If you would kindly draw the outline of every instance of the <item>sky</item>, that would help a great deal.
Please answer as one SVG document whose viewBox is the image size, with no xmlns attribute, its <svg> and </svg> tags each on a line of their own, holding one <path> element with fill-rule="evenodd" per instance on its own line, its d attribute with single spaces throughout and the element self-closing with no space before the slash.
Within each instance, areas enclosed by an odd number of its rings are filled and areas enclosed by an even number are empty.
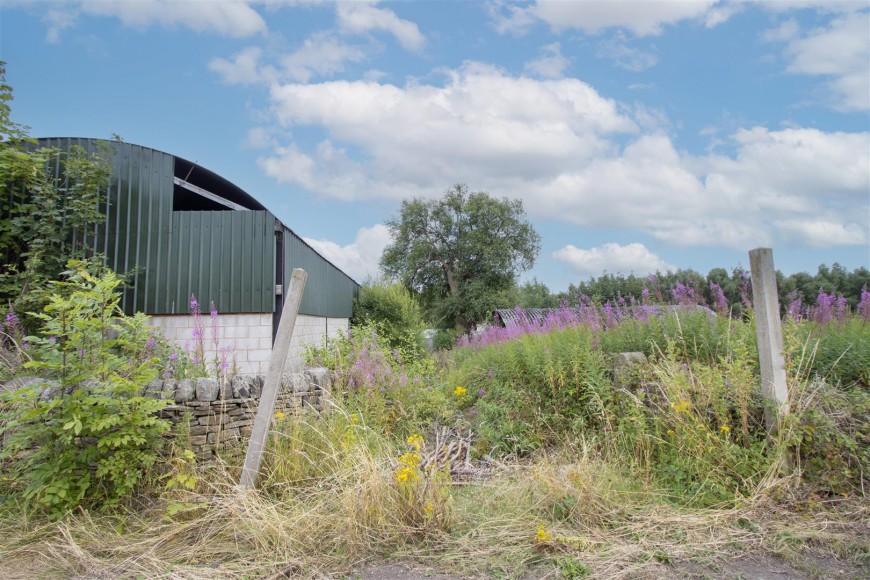
<svg viewBox="0 0 870 580">
<path fill-rule="evenodd" d="M 643 275 L 664 270 L 748 267 L 748 249 L 773 247 L 776 267 L 788 275 L 838 262 L 850 269 L 870 266 L 870 1 L 508 1 L 331 2 L 316 0 L 134 0 L 102 1 L 4 0 L 0 8 L 0 56 L 14 91 L 13 120 L 29 126 L 31 137 L 113 137 L 174 154 L 214 171 L 250 193 L 317 250 L 358 281 L 378 275 L 378 259 L 391 238 L 385 221 L 398 217 L 403 198 L 438 199 L 456 182 L 497 197 L 518 198 L 543 241 L 537 263 L 520 280 L 538 279 L 554 292 L 603 273 Z"/>
</svg>

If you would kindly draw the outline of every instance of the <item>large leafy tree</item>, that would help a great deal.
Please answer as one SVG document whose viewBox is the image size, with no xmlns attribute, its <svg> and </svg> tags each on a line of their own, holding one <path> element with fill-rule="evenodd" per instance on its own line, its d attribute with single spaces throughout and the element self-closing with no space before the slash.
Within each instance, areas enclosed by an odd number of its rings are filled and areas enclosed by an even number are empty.
<svg viewBox="0 0 870 580">
<path fill-rule="evenodd" d="M 381 267 L 387 275 L 396 278 L 421 295 L 431 314 L 445 326 L 458 326 L 468 329 L 486 318 L 489 312 L 500 303 L 500 296 L 514 287 L 517 273 L 532 267 L 540 248 L 540 236 L 525 218 L 521 200 L 497 199 L 484 192 L 469 193 L 467 186 L 458 183 L 446 191 L 440 200 L 411 199 L 403 201 L 399 217 L 386 222 L 395 240 L 381 257 Z"/>
</svg>

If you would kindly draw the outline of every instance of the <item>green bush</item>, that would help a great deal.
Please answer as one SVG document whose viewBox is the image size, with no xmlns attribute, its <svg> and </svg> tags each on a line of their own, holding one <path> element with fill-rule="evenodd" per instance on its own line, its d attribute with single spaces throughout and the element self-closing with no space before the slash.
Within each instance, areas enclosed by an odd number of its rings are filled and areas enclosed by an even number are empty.
<svg viewBox="0 0 870 580">
<path fill-rule="evenodd" d="M 64 282 L 52 282 L 53 291 L 43 312 L 35 314 L 42 324 L 40 335 L 28 337 L 30 360 L 24 364 L 25 372 L 56 382 L 56 387 L 51 395 L 32 387 L 4 393 L 0 419 L 5 440 L 0 456 L 11 476 L 7 484 L 28 506 L 56 518 L 79 506 L 96 507 L 116 505 L 132 493 L 156 461 L 168 423 L 155 417 L 166 402 L 141 396 L 146 385 L 158 375 L 158 360 L 153 357 L 154 339 L 149 335 L 144 314 L 126 318 L 118 306 L 120 278 L 109 270 L 95 278 L 82 263 L 72 263 Z"/>
<path fill-rule="evenodd" d="M 359 295 L 354 301 L 352 325 L 357 326 L 375 325 L 380 336 L 386 339 L 392 348 L 404 350 L 408 353 L 422 354 L 425 350 L 420 332 L 424 329 L 422 312 L 420 306 L 413 296 L 400 283 L 388 283 L 381 281 L 368 282 L 361 287 Z"/>
</svg>

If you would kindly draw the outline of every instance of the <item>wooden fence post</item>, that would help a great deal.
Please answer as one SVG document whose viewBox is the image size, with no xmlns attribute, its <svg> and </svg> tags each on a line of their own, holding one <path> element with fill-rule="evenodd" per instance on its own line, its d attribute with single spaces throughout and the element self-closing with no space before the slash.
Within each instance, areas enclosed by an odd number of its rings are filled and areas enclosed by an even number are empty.
<svg viewBox="0 0 870 580">
<path fill-rule="evenodd" d="M 768 248 L 757 248 L 749 252 L 752 283 L 752 292 L 763 394 L 766 400 L 765 415 L 765 424 L 769 433 L 774 434 L 778 430 L 779 420 L 789 412 L 789 397 L 786 378 L 781 321 L 772 249 Z"/>
<path fill-rule="evenodd" d="M 283 309 L 272 351 L 269 368 L 264 382 L 240 480 L 240 486 L 246 489 L 254 489 L 257 480 L 270 424 L 273 418 L 277 397 L 290 347 L 291 339 L 299 307 L 307 278 L 307 272 L 297 268 L 292 271 L 288 296 Z"/>
</svg>

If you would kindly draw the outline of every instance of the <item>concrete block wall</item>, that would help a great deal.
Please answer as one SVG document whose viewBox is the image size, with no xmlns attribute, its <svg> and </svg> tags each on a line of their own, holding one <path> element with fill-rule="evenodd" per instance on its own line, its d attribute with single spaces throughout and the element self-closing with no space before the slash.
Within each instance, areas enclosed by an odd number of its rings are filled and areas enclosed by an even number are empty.
<svg viewBox="0 0 870 580">
<path fill-rule="evenodd" d="M 219 314 L 217 318 L 218 324 L 218 359 L 223 354 L 228 355 L 238 374 L 243 375 L 265 374 L 268 370 L 272 347 L 272 313 L 249 313 L 245 314 Z M 297 315 L 285 372 L 290 372 L 301 369 L 304 364 L 304 350 L 306 345 L 321 344 L 326 336 L 335 337 L 346 333 L 349 327 L 349 319 Z M 194 318 L 188 314 L 178 315 L 154 315 L 150 317 L 150 325 L 159 331 L 164 338 L 183 350 L 190 351 L 194 343 Z M 206 356 L 208 360 L 214 360 L 215 350 L 210 317 L 207 312 L 202 318 L 204 329 Z M 219 352 L 226 347 L 227 353 Z"/>
<path fill-rule="evenodd" d="M 304 357 L 305 347 L 309 345 L 321 345 L 326 337 L 334 338 L 345 335 L 349 328 L 349 318 L 332 318 L 298 315 L 291 340 L 291 349 L 285 367 L 285 373 L 302 368 L 304 364 Z"/>
</svg>

